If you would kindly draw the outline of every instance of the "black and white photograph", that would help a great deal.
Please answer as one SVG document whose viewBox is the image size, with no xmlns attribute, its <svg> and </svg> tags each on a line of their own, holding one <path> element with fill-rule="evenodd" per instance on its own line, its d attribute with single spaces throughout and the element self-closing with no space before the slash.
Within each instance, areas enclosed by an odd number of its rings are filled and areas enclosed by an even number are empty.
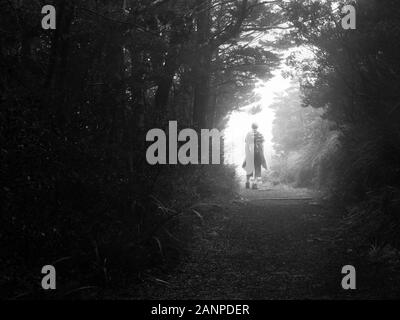
<svg viewBox="0 0 400 320">
<path fill-rule="evenodd" d="M 216 316 L 255 318 L 251 302 L 264 303 L 267 311 L 268 301 L 395 300 L 400 299 L 400 1 L 389 0 L 11 0 L 0 1 L 0 301 L 99 300 L 146 303 L 143 313 L 160 319 Z"/>
</svg>

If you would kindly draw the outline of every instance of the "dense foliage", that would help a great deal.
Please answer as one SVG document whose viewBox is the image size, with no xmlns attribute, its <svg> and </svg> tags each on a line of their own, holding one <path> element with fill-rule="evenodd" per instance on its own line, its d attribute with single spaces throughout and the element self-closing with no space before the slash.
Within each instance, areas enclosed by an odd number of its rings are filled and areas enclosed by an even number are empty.
<svg viewBox="0 0 400 320">
<path fill-rule="evenodd" d="M 301 83 L 301 103 L 297 96 L 298 92 L 295 88 L 276 101 L 277 117 L 275 124 L 275 143 L 284 165 L 290 168 L 284 172 L 292 183 L 321 186 L 345 203 L 355 205 L 349 212 L 366 226 L 375 226 L 369 236 L 393 242 L 398 240 L 400 180 L 400 94 L 400 64 L 398 59 L 400 52 L 400 6 L 398 1 L 359 0 L 354 2 L 344 1 L 292 1 L 285 11 L 293 29 L 285 36 L 296 44 L 313 52 L 313 57 L 299 58 L 289 57 L 288 62 L 297 69 L 293 74 Z M 343 30 L 341 23 L 341 5 L 350 3 L 356 7 L 357 21 L 356 30 Z M 294 106 L 301 104 L 305 108 L 301 111 Z M 320 115 L 315 118 L 314 108 Z"/>
<path fill-rule="evenodd" d="M 145 134 L 152 127 L 166 128 L 168 120 L 178 120 L 180 127 L 223 129 L 227 113 L 257 100 L 252 90 L 259 78 L 266 80 L 279 64 L 279 58 L 272 50 L 279 45 L 306 46 L 314 52 L 314 57 L 303 61 L 287 60 L 296 70 L 295 79 L 301 79 L 301 93 L 295 86 L 276 101 L 275 143 L 279 155 L 287 166 L 280 166 L 285 182 L 295 182 L 301 186 L 317 185 L 350 202 L 366 201 L 357 212 L 364 217 L 379 216 L 382 224 L 390 223 L 395 231 L 398 223 L 400 168 L 400 91 L 400 27 L 400 4 L 394 0 L 356 0 L 357 30 L 343 30 L 340 24 L 341 14 L 338 6 L 346 1 L 170 0 L 53 0 L 8 0 L 3 2 L 0 17 L 0 123 L 1 159 L 0 276 L 1 296 L 30 295 L 38 288 L 41 266 L 52 263 L 65 270 L 59 295 L 67 295 L 88 286 L 105 287 L 129 277 L 143 280 L 150 267 L 177 260 L 180 252 L 177 238 L 190 237 L 190 223 L 180 217 L 190 214 L 197 219 L 199 214 L 192 205 L 206 197 L 228 195 L 234 188 L 234 174 L 230 168 L 165 166 L 152 168 L 145 161 Z M 57 9 L 57 30 L 41 29 L 41 7 L 53 3 Z M 288 30 L 279 42 L 269 41 L 265 35 L 275 28 Z"/>
<path fill-rule="evenodd" d="M 330 121 L 324 118 L 324 111 L 320 109 L 308 107 L 302 107 L 302 99 L 300 89 L 297 83 L 293 83 L 293 86 L 280 96 L 276 97 L 275 101 L 271 106 L 275 111 L 275 120 L 273 124 L 273 141 L 276 155 L 274 156 L 273 165 L 274 174 L 279 177 L 280 182 L 287 184 L 293 184 L 297 187 L 304 187 L 325 188 L 332 179 L 332 173 L 329 166 L 334 162 L 331 156 L 337 151 L 338 143 L 338 132 L 332 129 L 333 125 Z"/>
<path fill-rule="evenodd" d="M 256 37 L 280 23 L 280 16 L 269 5 L 255 0 L 232 1 L 190 0 L 121 1 L 95 0 L 70 1 L 10 0 L 2 2 L 0 25 L 1 177 L 0 268 L 2 295 L 31 294 L 40 284 L 40 270 L 43 265 L 52 263 L 65 270 L 59 279 L 61 295 L 88 285 L 102 287 L 122 281 L 125 274 L 138 278 L 151 266 L 177 259 L 176 238 L 184 238 L 189 228 L 180 226 L 180 215 L 188 213 L 190 206 L 205 197 L 231 194 L 235 176 L 230 168 L 148 166 L 145 157 L 145 134 L 151 127 L 165 128 L 168 120 L 178 120 L 180 127 L 208 128 L 215 127 L 222 130 L 227 112 L 255 98 L 251 90 L 259 77 L 267 78 L 279 59 L 266 47 L 257 45 Z M 52 3 L 57 11 L 57 30 L 43 30 L 41 8 Z"/>
</svg>

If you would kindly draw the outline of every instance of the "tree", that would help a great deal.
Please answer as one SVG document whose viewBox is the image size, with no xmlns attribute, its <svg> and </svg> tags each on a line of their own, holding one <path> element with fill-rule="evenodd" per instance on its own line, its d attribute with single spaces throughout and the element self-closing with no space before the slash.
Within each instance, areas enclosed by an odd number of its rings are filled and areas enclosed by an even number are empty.
<svg viewBox="0 0 400 320">
<path fill-rule="evenodd" d="M 287 7 L 287 16 L 294 29 L 288 36 L 295 44 L 309 46 L 315 53 L 315 64 L 311 65 L 307 62 L 298 64 L 299 70 L 305 77 L 301 87 L 304 94 L 304 105 L 326 109 L 324 117 L 336 124 L 331 128 L 340 133 L 340 148 L 337 152 L 335 177 L 337 190 L 342 194 L 353 199 L 365 197 L 368 191 L 378 189 L 388 184 L 398 186 L 399 182 L 398 165 L 399 150 L 398 146 L 399 138 L 398 122 L 400 117 L 398 105 L 400 100 L 397 88 L 399 83 L 397 75 L 400 66 L 395 57 L 400 52 L 398 27 L 400 6 L 394 1 L 367 1 L 361 0 L 354 3 L 357 14 L 357 30 L 344 30 L 341 26 L 341 13 L 340 6 L 349 2 L 341 0 L 335 10 L 329 2 L 293 1 Z"/>
</svg>

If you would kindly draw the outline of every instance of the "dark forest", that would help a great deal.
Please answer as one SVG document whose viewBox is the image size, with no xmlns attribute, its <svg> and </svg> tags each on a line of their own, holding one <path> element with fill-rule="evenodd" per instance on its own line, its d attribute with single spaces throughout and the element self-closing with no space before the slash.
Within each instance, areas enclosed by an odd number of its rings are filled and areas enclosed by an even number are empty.
<svg viewBox="0 0 400 320">
<path fill-rule="evenodd" d="M 1 0 L 0 27 L 0 205 L 0 299 L 371 299 L 400 298 L 400 2 L 392 0 L 321 1 L 301 0 Z M 179 128 L 226 130 L 230 114 L 252 104 L 259 106 L 250 111 L 256 116 L 262 106 L 255 90 L 260 80 L 268 82 L 283 65 L 289 70 L 282 75 L 291 81 L 291 87 L 275 97 L 270 107 L 274 112 L 272 156 L 262 180 L 267 189 L 245 190 L 237 166 L 225 162 L 218 165 L 150 165 L 146 159 L 146 134 L 155 127 L 168 132 L 169 121 L 177 121 Z M 345 291 L 340 287 L 342 266 L 349 264 L 357 267 L 357 290 Z M 42 290 L 42 270 L 46 264 L 57 268 L 57 290 Z M 356 11 L 356 29 L 343 29 L 341 7 L 351 4 Z M 42 7 L 51 4 L 56 10 L 56 29 L 44 29 Z M 313 55 L 284 54 L 304 47 Z M 228 153 L 222 140 L 221 157 L 223 161 Z"/>
</svg>

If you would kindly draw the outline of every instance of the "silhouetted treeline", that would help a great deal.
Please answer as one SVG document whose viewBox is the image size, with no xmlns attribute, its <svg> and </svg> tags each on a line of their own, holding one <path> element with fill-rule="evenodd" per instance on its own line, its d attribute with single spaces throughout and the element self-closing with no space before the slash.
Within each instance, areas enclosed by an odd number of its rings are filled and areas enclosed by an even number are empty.
<svg viewBox="0 0 400 320">
<path fill-rule="evenodd" d="M 140 278 L 145 269 L 169 260 L 175 261 L 180 250 L 175 238 L 183 238 L 190 228 L 179 225 L 179 214 L 203 197 L 231 194 L 235 176 L 229 168 L 201 167 L 151 167 L 146 164 L 145 133 L 152 128 L 165 128 L 168 120 L 178 120 L 180 127 L 223 129 L 226 113 L 255 99 L 252 90 L 258 77 L 267 78 L 280 59 L 270 51 L 270 45 L 249 44 L 259 35 L 280 23 L 280 14 L 272 13 L 269 6 L 253 0 L 234 1 L 186 0 L 123 1 L 67 0 L 48 1 L 30 0 L 3 0 L 0 17 L 1 163 L 1 241 L 0 275 L 1 296 L 12 297 L 22 293 L 29 295 L 39 288 L 38 279 L 42 265 L 54 263 L 60 269 L 60 295 L 85 285 L 117 285 L 123 276 L 122 269 L 135 278 Z M 57 30 L 43 30 L 41 8 L 47 4 L 54 5 L 57 11 Z"/>
<path fill-rule="evenodd" d="M 360 227 L 368 241 L 377 241 L 383 245 L 387 243 L 398 244 L 400 201 L 400 63 L 400 3 L 396 1 L 359 0 L 354 2 L 342 1 L 338 2 L 294 1 L 288 6 L 286 14 L 294 28 L 286 37 L 313 52 L 313 58 L 297 59 L 293 56 L 287 60 L 295 69 L 293 76 L 300 80 L 301 93 L 294 87 L 276 101 L 277 118 L 275 122 L 275 143 L 281 157 L 282 178 L 301 186 L 310 185 L 323 189 L 345 206 L 354 223 Z M 341 4 L 352 3 L 356 9 L 356 30 L 344 30 L 341 25 Z M 306 107 L 304 111 L 297 110 L 296 104 Z"/>
</svg>

